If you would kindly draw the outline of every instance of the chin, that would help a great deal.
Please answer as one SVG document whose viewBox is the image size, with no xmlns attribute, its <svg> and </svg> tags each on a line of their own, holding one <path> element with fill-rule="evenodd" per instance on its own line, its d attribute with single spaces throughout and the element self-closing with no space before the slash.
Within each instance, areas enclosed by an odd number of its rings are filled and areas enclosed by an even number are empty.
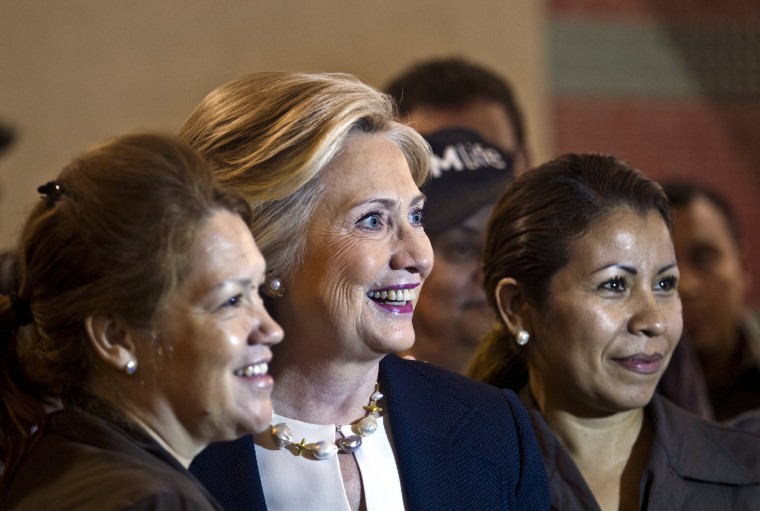
<svg viewBox="0 0 760 511">
<path fill-rule="evenodd" d="M 238 435 L 238 437 L 253 433 L 260 433 L 266 430 L 271 424 L 273 411 L 270 401 L 269 406 L 257 408 L 255 410 L 255 416 L 251 416 L 244 422 L 244 426 Z"/>
</svg>

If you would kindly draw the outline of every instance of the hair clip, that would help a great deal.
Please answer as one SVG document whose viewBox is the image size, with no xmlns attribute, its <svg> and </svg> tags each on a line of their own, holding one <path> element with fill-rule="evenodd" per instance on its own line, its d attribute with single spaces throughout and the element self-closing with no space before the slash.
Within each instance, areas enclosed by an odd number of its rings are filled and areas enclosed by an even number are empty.
<svg viewBox="0 0 760 511">
<path fill-rule="evenodd" d="M 38 186 L 37 190 L 42 196 L 46 198 L 48 207 L 52 207 L 60 198 L 63 195 L 64 191 L 61 185 L 54 180 L 46 183 L 46 184 Z"/>
</svg>

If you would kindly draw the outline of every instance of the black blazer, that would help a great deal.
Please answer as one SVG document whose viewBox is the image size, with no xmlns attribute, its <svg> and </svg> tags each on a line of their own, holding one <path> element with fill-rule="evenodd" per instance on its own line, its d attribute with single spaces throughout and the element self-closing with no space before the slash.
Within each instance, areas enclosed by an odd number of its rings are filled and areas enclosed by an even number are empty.
<svg viewBox="0 0 760 511">
<path fill-rule="evenodd" d="M 499 389 L 421 362 L 405 360 L 389 354 L 381 361 L 378 379 L 386 400 L 403 493 L 408 510 L 462 511 L 517 510 L 549 509 L 550 500 L 547 477 L 527 413 L 513 392 Z M 258 473 L 254 445 L 249 436 L 236 441 L 211 445 L 196 458 L 189 469 L 228 510 L 267 510 Z M 307 483 L 294 481 L 294 485 Z"/>
</svg>

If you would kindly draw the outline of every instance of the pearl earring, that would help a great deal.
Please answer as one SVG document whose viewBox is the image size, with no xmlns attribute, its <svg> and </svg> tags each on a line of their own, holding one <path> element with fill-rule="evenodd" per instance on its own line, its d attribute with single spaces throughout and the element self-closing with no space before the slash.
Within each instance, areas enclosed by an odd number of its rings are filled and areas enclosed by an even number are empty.
<svg viewBox="0 0 760 511">
<path fill-rule="evenodd" d="M 516 343 L 520 346 L 524 346 L 529 342 L 530 336 L 529 332 L 523 329 L 519 330 L 516 336 Z"/>
<path fill-rule="evenodd" d="M 133 360 L 130 360 L 125 364 L 124 369 L 126 373 L 127 374 L 131 376 L 132 375 L 136 372 L 137 368 L 137 362 Z"/>
<path fill-rule="evenodd" d="M 279 298 L 285 295 L 285 288 L 282 283 L 280 279 L 276 278 L 272 279 L 267 281 L 263 290 L 265 294 L 271 297 L 275 298 Z"/>
</svg>

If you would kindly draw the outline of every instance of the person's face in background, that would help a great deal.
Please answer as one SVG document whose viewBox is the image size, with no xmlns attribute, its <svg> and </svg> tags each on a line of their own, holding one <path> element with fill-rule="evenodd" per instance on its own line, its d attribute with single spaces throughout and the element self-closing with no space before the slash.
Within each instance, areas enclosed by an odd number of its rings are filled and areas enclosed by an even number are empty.
<svg viewBox="0 0 760 511">
<path fill-rule="evenodd" d="M 674 209 L 673 241 L 681 275 L 679 290 L 683 303 L 684 325 L 685 333 L 700 355 L 705 356 L 733 351 L 738 341 L 738 326 L 744 310 L 744 300 L 749 282 L 749 277 L 744 267 L 740 248 L 731 234 L 727 221 L 719 209 L 708 199 L 699 196 L 687 204 Z"/>
<path fill-rule="evenodd" d="M 682 332 L 681 304 L 677 292 L 678 270 L 670 234 L 661 216 L 655 211 L 642 214 L 623 207 L 594 222 L 587 233 L 572 243 L 569 261 L 551 279 L 547 302 L 538 307 L 527 306 L 527 319 L 522 325 L 532 336 L 526 346 L 531 390 L 542 410 L 563 409 L 587 417 L 602 416 L 645 406 L 649 402 Z"/>
<path fill-rule="evenodd" d="M 488 304 L 482 283 L 481 260 L 487 222 L 493 207 L 492 203 L 480 209 L 457 226 L 430 238 L 436 259 L 433 268 L 419 297 L 414 317 L 414 323 L 418 336 L 414 349 L 415 356 L 430 363 L 458 372 L 464 371 L 479 342 L 492 326 L 495 316 Z"/>
<path fill-rule="evenodd" d="M 455 108 L 439 108 L 431 106 L 421 106 L 411 110 L 405 120 L 420 133 L 429 134 L 445 128 L 458 127 L 470 129 L 478 133 L 487 140 L 498 146 L 504 151 L 514 155 L 514 172 L 516 177 L 528 169 L 529 159 L 525 147 L 519 146 L 513 124 L 505 108 L 499 102 L 486 100 L 476 100 L 463 107 Z"/>
<path fill-rule="evenodd" d="M 158 417 L 164 426 L 177 422 L 194 440 L 207 443 L 220 440 L 232 440 L 244 434 L 262 431 L 270 424 L 272 412 L 271 396 L 273 381 L 267 370 L 271 355 L 270 346 L 283 340 L 283 331 L 265 309 L 258 290 L 264 279 L 265 262 L 246 225 L 241 218 L 226 211 L 218 211 L 202 226 L 190 254 L 190 272 L 181 285 L 168 294 L 155 341 L 147 353 L 138 357 L 140 365 L 135 377 L 144 377 L 154 382 L 151 392 L 164 404 L 157 408 L 167 415 Z"/>
</svg>

